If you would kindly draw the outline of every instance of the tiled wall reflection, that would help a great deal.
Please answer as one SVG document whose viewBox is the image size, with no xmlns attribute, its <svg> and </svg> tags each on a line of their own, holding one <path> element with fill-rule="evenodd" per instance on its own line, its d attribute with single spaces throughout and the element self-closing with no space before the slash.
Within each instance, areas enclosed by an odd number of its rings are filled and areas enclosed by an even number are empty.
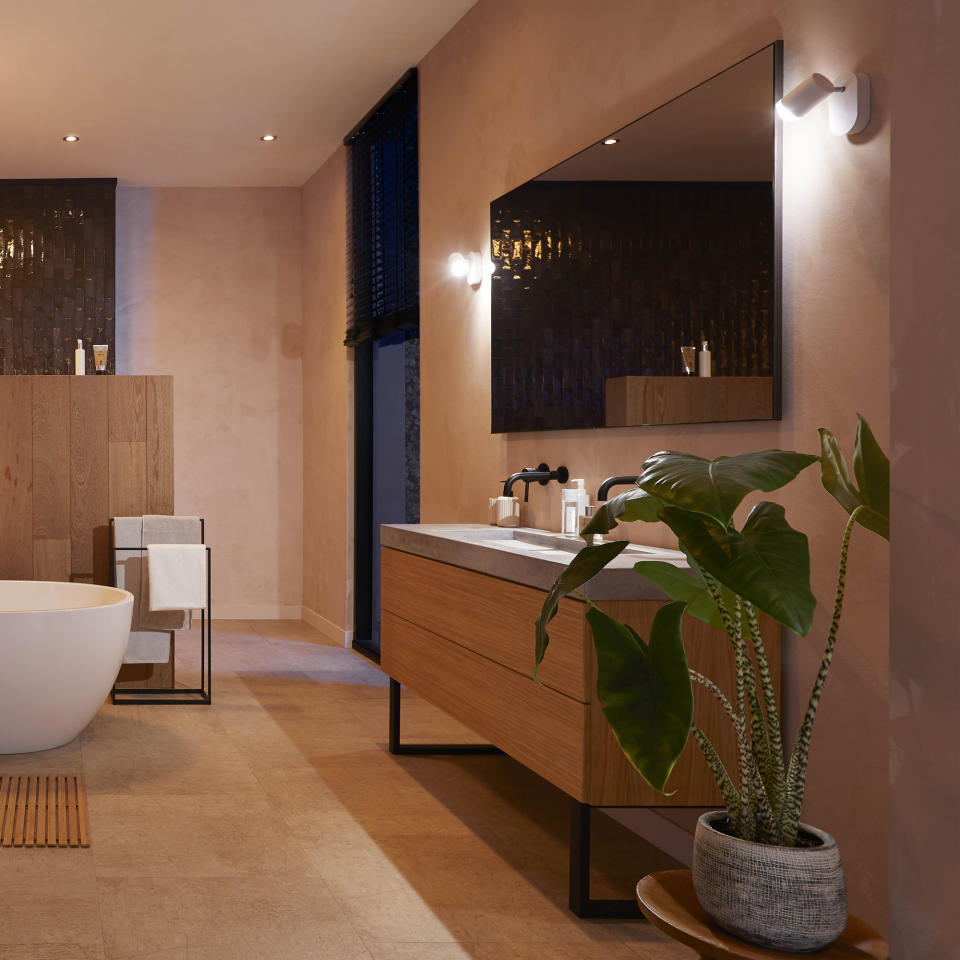
<svg viewBox="0 0 960 960">
<path fill-rule="evenodd" d="M 772 375 L 774 214 L 772 184 L 765 182 L 563 182 L 533 181 L 513 191 L 491 204 L 492 256 L 496 267 L 492 282 L 492 431 L 497 432 L 601 426 L 603 422 L 604 381 L 610 376 L 681 374 L 681 345 L 709 341 L 715 375 Z"/>
<path fill-rule="evenodd" d="M 84 340 L 87 373 L 94 373 L 93 343 L 110 345 L 108 372 L 114 373 L 115 221 L 115 180 L 76 180 L 0 181 L 0 346 L 3 374 L 72 374 L 77 339 Z"/>
</svg>

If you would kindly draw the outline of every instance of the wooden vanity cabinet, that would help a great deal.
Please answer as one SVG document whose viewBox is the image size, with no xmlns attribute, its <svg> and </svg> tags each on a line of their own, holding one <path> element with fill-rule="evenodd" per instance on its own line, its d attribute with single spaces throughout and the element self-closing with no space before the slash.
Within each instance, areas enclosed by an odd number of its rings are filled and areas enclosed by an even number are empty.
<svg viewBox="0 0 960 960">
<path fill-rule="evenodd" d="M 531 678 L 534 665 L 534 625 L 545 596 L 545 591 L 386 547 L 382 551 L 381 667 L 384 671 L 580 802 L 596 806 L 721 806 L 720 797 L 705 761 L 691 739 L 666 785 L 673 795 L 665 797 L 648 786 L 627 761 L 607 724 L 596 696 L 595 655 L 584 602 L 566 598 L 550 626 L 550 645 L 536 681 Z M 719 682 L 723 690 L 734 691 L 733 655 L 727 635 L 687 616 L 682 627 L 689 665 Z M 730 769 L 735 769 L 735 737 L 730 723 L 712 696 L 695 684 L 696 718 Z M 607 612 L 628 623 L 645 639 L 663 600 L 626 600 L 599 604 Z M 762 628 L 774 678 L 780 674 L 779 628 L 771 621 L 763 621 Z"/>
</svg>

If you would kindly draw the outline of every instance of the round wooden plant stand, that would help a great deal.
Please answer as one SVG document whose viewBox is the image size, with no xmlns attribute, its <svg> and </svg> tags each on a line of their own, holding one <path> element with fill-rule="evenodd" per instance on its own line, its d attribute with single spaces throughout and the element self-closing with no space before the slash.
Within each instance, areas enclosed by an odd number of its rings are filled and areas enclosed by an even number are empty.
<svg viewBox="0 0 960 960">
<path fill-rule="evenodd" d="M 846 929 L 839 939 L 823 950 L 806 954 L 785 953 L 749 944 L 724 931 L 708 917 L 696 899 L 690 870 L 672 870 L 651 874 L 641 879 L 637 886 L 637 895 L 641 911 L 652 924 L 674 939 L 696 950 L 703 960 L 766 960 L 770 958 L 809 957 L 824 960 L 889 960 L 889 951 L 886 942 L 865 923 L 854 917 L 850 917 Z"/>
</svg>

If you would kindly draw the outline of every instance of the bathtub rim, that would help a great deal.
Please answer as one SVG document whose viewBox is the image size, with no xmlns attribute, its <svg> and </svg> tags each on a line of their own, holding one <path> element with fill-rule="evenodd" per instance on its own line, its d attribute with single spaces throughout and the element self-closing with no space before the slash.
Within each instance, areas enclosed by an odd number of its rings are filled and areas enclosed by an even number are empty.
<svg viewBox="0 0 960 960">
<path fill-rule="evenodd" d="M 121 605 L 134 600 L 134 596 L 131 592 L 114 586 L 70 581 L 57 581 L 0 579 L 0 593 L 6 584 L 49 585 L 56 587 L 66 585 L 72 588 L 95 588 L 99 591 L 107 591 L 115 596 L 106 602 L 82 606 L 62 606 L 46 607 L 26 606 L 7 609 L 3 607 L 2 599 L 0 599 L 0 619 L 6 614 L 16 615 L 25 614 L 47 614 L 70 613 L 79 614 L 85 611 L 94 611 Z"/>
</svg>

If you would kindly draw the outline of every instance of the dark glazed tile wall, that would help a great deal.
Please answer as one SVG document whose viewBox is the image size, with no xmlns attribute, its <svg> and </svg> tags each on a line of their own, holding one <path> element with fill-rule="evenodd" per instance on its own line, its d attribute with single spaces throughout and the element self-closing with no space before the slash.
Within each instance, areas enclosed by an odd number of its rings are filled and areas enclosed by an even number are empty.
<svg viewBox="0 0 960 960">
<path fill-rule="evenodd" d="M 109 344 L 108 373 L 115 372 L 115 179 L 91 179 L 83 180 L 0 180 L 0 346 L 3 374 L 72 374 L 77 338 L 84 341 L 87 374 L 94 373 L 92 344 Z"/>
<path fill-rule="evenodd" d="M 496 268 L 492 284 L 492 432 L 603 426 L 604 379 L 626 375 L 681 375 L 681 345 L 709 341 L 715 376 L 771 376 L 773 342 L 773 191 L 770 182 L 529 182 L 491 204 L 492 257 Z"/>
</svg>

